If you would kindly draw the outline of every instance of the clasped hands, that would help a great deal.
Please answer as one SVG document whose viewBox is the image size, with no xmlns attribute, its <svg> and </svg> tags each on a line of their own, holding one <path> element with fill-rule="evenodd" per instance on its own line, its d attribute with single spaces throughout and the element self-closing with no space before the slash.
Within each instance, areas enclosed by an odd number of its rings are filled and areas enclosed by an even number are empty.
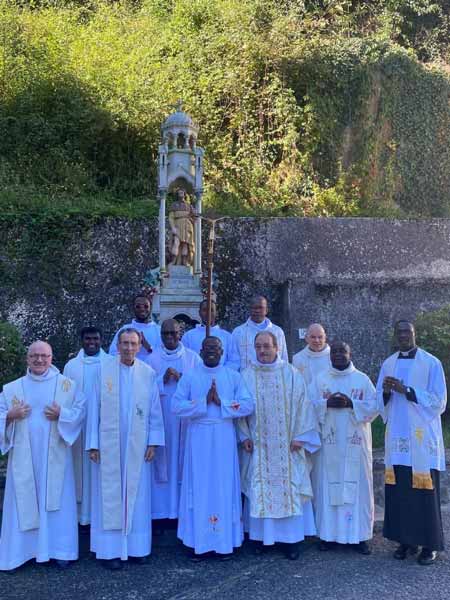
<svg viewBox="0 0 450 600">
<path fill-rule="evenodd" d="M 393 390 L 401 394 L 406 395 L 406 386 L 402 383 L 403 382 L 395 377 L 387 376 L 383 379 L 383 392 L 390 394 Z"/>
<path fill-rule="evenodd" d="M 144 458 L 145 462 L 151 462 L 154 458 L 155 454 L 156 446 L 152 445 L 148 445 L 145 453 Z M 97 464 L 101 463 L 100 462 L 100 451 L 96 449 L 91 449 L 88 451 L 90 460 Z"/>
<path fill-rule="evenodd" d="M 181 377 L 181 373 L 180 373 L 175 369 L 170 367 L 166 370 L 164 374 L 163 379 L 164 384 L 168 384 L 172 378 L 175 382 L 178 382 Z"/>
<path fill-rule="evenodd" d="M 221 406 L 221 401 L 218 395 L 215 379 L 213 379 L 212 382 L 211 386 L 207 394 L 206 401 L 207 399 L 207 404 L 215 403 L 217 406 Z"/>
<path fill-rule="evenodd" d="M 351 399 L 345 394 L 340 392 L 336 392 L 328 396 L 327 401 L 327 408 L 353 408 L 353 403 Z"/>
</svg>

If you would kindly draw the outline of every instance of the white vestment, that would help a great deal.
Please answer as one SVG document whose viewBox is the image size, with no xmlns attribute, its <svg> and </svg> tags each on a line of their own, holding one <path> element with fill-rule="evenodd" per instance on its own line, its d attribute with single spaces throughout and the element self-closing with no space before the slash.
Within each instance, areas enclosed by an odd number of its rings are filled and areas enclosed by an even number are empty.
<svg viewBox="0 0 450 600">
<path fill-rule="evenodd" d="M 328 343 L 323 350 L 316 352 L 312 350 L 307 346 L 293 356 L 292 365 L 301 372 L 308 387 L 311 384 L 316 376 L 322 371 L 327 370 L 331 367 L 330 354 L 330 348 Z"/>
<path fill-rule="evenodd" d="M 85 398 L 74 382 L 60 374 L 56 367 L 51 366 L 45 375 L 39 376 L 28 373 L 22 378 L 5 386 L 0 397 L 0 447 L 3 454 L 9 452 L 0 543 L 0 571 L 13 569 L 33 558 L 38 562 L 45 562 L 51 559 L 74 560 L 78 559 L 78 532 L 75 481 L 71 446 L 79 436 L 85 412 Z M 22 401 L 31 406 L 31 412 L 27 418 L 11 422 L 6 428 L 6 416 L 9 409 Z M 45 407 L 51 405 L 55 400 L 61 407 L 60 418 L 56 421 L 49 421 L 44 414 Z"/>
<path fill-rule="evenodd" d="M 413 489 L 432 489 L 430 469 L 445 471 L 445 450 L 442 433 L 441 416 L 445 410 L 447 398 L 445 378 L 441 362 L 435 357 L 419 347 L 413 359 L 398 359 L 399 353 L 394 353 L 383 363 L 377 383 L 378 406 L 386 426 L 385 446 L 386 483 L 395 485 L 394 465 L 411 466 L 413 473 Z M 382 384 L 385 376 L 392 376 L 401 380 L 405 386 L 409 386 L 414 390 L 417 403 L 408 400 L 405 395 L 393 392 L 388 403 L 384 407 Z"/>
<path fill-rule="evenodd" d="M 303 540 L 306 535 L 312 535 L 316 533 L 311 502 L 312 492 L 308 452 L 315 452 L 320 446 L 317 420 L 314 409 L 307 396 L 304 379 L 296 369 L 278 358 L 273 364 L 253 364 L 241 374 L 255 401 L 255 411 L 251 416 L 238 420 L 238 435 L 241 442 L 247 439 L 253 440 L 253 453 L 248 453 L 242 447 L 240 453 L 241 461 L 242 490 L 245 495 L 244 525 L 251 539 L 261 541 L 265 544 L 272 544 L 276 542 L 293 543 Z M 294 441 L 304 442 L 301 450 L 291 451 L 290 444 Z"/>
<path fill-rule="evenodd" d="M 183 345 L 200 355 L 202 344 L 206 336 L 206 326 L 197 324 L 194 328 L 189 330 L 184 334 L 182 339 Z M 223 329 L 218 325 L 216 325 L 210 328 L 210 335 L 217 337 L 221 340 L 223 349 L 223 354 L 219 363 L 226 366 L 230 366 L 231 348 L 231 334 L 227 331 Z"/>
<path fill-rule="evenodd" d="M 97 407 L 97 413 L 91 420 L 92 426 L 88 432 L 87 449 L 100 449 L 100 463 L 92 469 L 91 549 L 99 559 L 109 559 L 147 556 L 151 551 L 151 464 L 143 459 L 148 445 L 164 446 L 164 427 L 155 372 L 138 358 L 130 368 L 120 362 L 120 356 L 106 358 L 102 365 L 100 403 Z"/>
<path fill-rule="evenodd" d="M 227 365 L 235 369 L 242 371 L 256 361 L 256 354 L 254 346 L 254 341 L 257 334 L 263 332 L 270 332 L 276 336 L 278 344 L 278 355 L 283 361 L 288 362 L 288 356 L 285 335 L 282 329 L 273 323 L 267 318 L 261 323 L 257 324 L 249 318 L 245 323 L 235 328 L 232 333 L 230 363 Z"/>
<path fill-rule="evenodd" d="M 202 365 L 188 372 L 179 382 L 172 400 L 172 409 L 175 415 L 187 419 L 186 443 L 179 512 L 178 536 L 186 546 L 193 548 L 199 554 L 211 551 L 224 554 L 232 553 L 233 548 L 241 545 L 243 537 L 239 467 L 234 419 L 251 414 L 253 410 L 253 401 L 239 373 L 222 365 L 212 368 Z M 206 397 L 214 379 L 221 405 L 207 404 Z"/>
<path fill-rule="evenodd" d="M 118 355 L 118 346 L 117 348 L 119 332 L 127 328 L 132 328 L 142 333 L 153 350 L 157 348 L 161 343 L 161 338 L 160 336 L 161 326 L 152 321 L 148 323 L 142 323 L 133 319 L 132 322 L 124 325 L 117 331 L 111 343 L 109 350 L 109 354 L 114 355 Z M 137 355 L 137 358 L 145 362 L 148 362 L 148 358 L 152 355 L 142 346 Z"/>
<path fill-rule="evenodd" d="M 178 384 L 172 379 L 168 383 L 164 383 L 164 374 L 168 368 L 173 368 L 184 376 L 188 372 L 193 368 L 202 364 L 200 357 L 194 352 L 185 348 L 181 342 L 175 351 L 167 350 L 163 344 L 150 355 L 149 364 L 156 373 L 164 421 L 165 441 L 165 446 L 157 448 L 152 470 L 152 519 L 178 519 L 179 495 L 184 454 L 185 430 L 180 419 L 171 412 L 171 400 Z"/>
<path fill-rule="evenodd" d="M 91 488 L 91 471 L 92 463 L 86 450 L 86 431 L 91 412 L 90 406 L 98 404 L 101 362 L 108 355 L 101 349 L 96 356 L 87 356 L 82 348 L 74 359 L 69 360 L 64 369 L 64 375 L 75 381 L 78 389 L 82 390 L 86 399 L 86 415 L 80 435 L 72 447 L 75 474 L 78 510 L 78 520 L 81 525 L 90 524 Z"/>
<path fill-rule="evenodd" d="M 375 389 L 368 376 L 357 370 L 351 362 L 348 368 L 342 371 L 331 367 L 329 371 L 320 373 L 316 379 L 313 401 L 317 411 L 322 433 L 322 447 L 317 456 L 317 461 L 313 479 L 314 503 L 318 536 L 325 541 L 354 544 L 371 539 L 373 534 L 374 508 L 372 464 L 372 450 L 371 421 L 378 415 Z M 338 391 L 348 396 L 353 404 L 353 408 L 327 408 L 327 397 Z"/>
</svg>

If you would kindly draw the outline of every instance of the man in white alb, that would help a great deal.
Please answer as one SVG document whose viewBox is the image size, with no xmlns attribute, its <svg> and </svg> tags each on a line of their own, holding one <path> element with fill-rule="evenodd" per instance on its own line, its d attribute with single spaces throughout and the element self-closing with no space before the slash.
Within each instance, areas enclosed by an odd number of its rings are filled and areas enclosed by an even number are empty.
<svg viewBox="0 0 450 600">
<path fill-rule="evenodd" d="M 293 356 L 292 365 L 299 370 L 308 386 L 311 384 L 314 379 L 321 371 L 329 369 L 331 365 L 330 358 L 330 348 L 327 342 L 326 333 L 322 325 L 318 323 L 313 323 L 308 327 L 305 339 L 307 346 Z"/>
<path fill-rule="evenodd" d="M 278 354 L 282 360 L 288 362 L 288 357 L 285 336 L 283 330 L 279 327 L 271 322 L 267 317 L 268 311 L 268 304 L 267 299 L 263 296 L 258 295 L 252 298 L 250 302 L 250 315 L 245 323 L 235 328 L 232 333 L 231 348 L 231 354 L 228 366 L 238 370 L 242 371 L 255 361 L 256 357 L 254 345 L 254 341 L 257 334 L 263 331 L 268 331 L 274 334 L 277 339 Z"/>
<path fill-rule="evenodd" d="M 107 568 L 114 570 L 122 568 L 122 562 L 130 559 L 143 565 L 151 551 L 151 473 L 150 462 L 154 457 L 156 446 L 164 446 L 164 426 L 155 372 L 148 365 L 136 358 L 140 348 L 140 335 L 135 329 L 128 328 L 120 332 L 118 342 L 119 356 L 108 357 L 101 366 L 100 401 L 97 405 L 97 415 L 92 411 L 91 425 L 87 438 L 87 448 L 96 467 L 92 472 L 91 549 Z"/>
<path fill-rule="evenodd" d="M 316 409 L 321 427 L 322 447 L 318 454 L 315 467 L 314 488 L 314 502 L 316 521 L 321 550 L 330 550 L 334 543 L 345 544 L 352 544 L 357 551 L 366 555 L 371 552 L 368 542 L 373 536 L 374 513 L 371 422 L 378 414 L 375 389 L 368 376 L 355 368 L 351 360 L 351 351 L 349 345 L 343 342 L 337 341 L 330 346 L 331 368 L 327 371 L 322 371 L 315 380 L 315 391 L 312 399 Z"/>
<path fill-rule="evenodd" d="M 44 562 L 54 559 L 60 568 L 65 568 L 78 557 L 78 534 L 77 509 L 72 451 L 71 446 L 79 436 L 85 413 L 85 398 L 74 382 L 61 374 L 52 364 L 52 348 L 47 342 L 37 341 L 29 347 L 27 355 L 27 372 L 25 376 L 5 385 L 0 396 L 0 447 L 3 454 L 9 453 L 0 542 L 0 570 L 12 570 L 33 558 L 38 562 Z"/>
<path fill-rule="evenodd" d="M 238 421 L 238 435 L 241 442 L 241 464 L 242 490 L 245 495 L 244 512 L 244 527 L 249 533 L 250 539 L 268 545 L 282 543 L 287 557 L 295 561 L 299 555 L 299 544 L 306 535 L 315 535 L 316 531 L 311 501 L 312 495 L 308 452 L 315 452 L 320 446 L 317 420 L 314 409 L 307 396 L 307 389 L 302 376 L 293 366 L 281 360 L 277 354 L 277 338 L 270 332 L 261 332 L 255 337 L 256 362 L 242 372 L 243 378 L 255 401 L 255 413 Z M 262 549 L 258 544 L 255 549 L 258 553 Z"/>
</svg>

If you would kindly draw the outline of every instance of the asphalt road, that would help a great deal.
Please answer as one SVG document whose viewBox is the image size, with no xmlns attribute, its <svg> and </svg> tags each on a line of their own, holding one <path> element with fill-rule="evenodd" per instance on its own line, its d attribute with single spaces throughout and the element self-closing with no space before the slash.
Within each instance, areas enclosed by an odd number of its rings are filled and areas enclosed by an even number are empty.
<svg viewBox="0 0 450 600">
<path fill-rule="evenodd" d="M 267 600 L 296 599 L 345 600 L 349 599 L 370 600 L 417 598 L 421 600 L 447 600 L 450 596 L 450 560 L 444 552 L 435 564 L 428 567 L 420 567 L 412 557 L 402 562 L 394 560 L 391 555 L 395 545 L 386 541 L 377 532 L 372 543 L 373 553 L 367 557 L 358 554 L 348 547 L 342 547 L 330 552 L 319 552 L 315 540 L 308 540 L 298 561 L 288 561 L 277 548 L 271 548 L 265 555 L 255 556 L 250 546 L 246 543 L 230 562 L 221 562 L 213 559 L 199 563 L 191 563 L 185 554 L 183 546 L 177 542 L 173 531 L 154 539 L 153 553 L 147 565 L 126 564 L 120 572 L 108 572 L 90 556 L 88 550 L 88 535 L 81 535 L 80 559 L 66 571 L 59 571 L 54 565 L 28 563 L 13 573 L 0 573 L 0 600 L 161 600 L 224 599 Z M 450 512 L 444 514 L 445 529 L 450 540 Z"/>
</svg>

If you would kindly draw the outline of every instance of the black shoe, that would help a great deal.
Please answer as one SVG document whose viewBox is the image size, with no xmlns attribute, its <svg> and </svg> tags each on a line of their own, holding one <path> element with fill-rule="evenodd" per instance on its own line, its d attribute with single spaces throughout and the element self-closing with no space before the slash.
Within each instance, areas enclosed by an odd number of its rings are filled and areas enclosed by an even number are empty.
<svg viewBox="0 0 450 600">
<path fill-rule="evenodd" d="M 123 565 L 121 560 L 117 558 L 113 559 L 107 560 L 103 560 L 103 565 L 106 569 L 111 570 L 118 570 L 122 569 Z"/>
<path fill-rule="evenodd" d="M 291 543 L 289 544 L 285 544 L 285 556 L 290 560 L 296 560 L 299 558 L 300 554 L 299 544 L 297 543 Z"/>
<path fill-rule="evenodd" d="M 334 545 L 333 542 L 328 542 L 324 540 L 320 540 L 319 546 L 319 550 L 322 551 L 328 551 L 332 549 Z"/>
<path fill-rule="evenodd" d="M 408 555 L 414 555 L 418 552 L 418 548 L 417 546 L 413 546 L 406 544 L 400 544 L 396 550 L 393 555 L 396 559 L 400 560 L 404 560 Z"/>
<path fill-rule="evenodd" d="M 233 558 L 233 554 L 231 553 L 227 553 L 229 554 L 216 554 L 216 557 L 221 561 L 225 562 L 230 560 Z"/>
<path fill-rule="evenodd" d="M 256 541 L 252 541 L 252 548 L 255 555 L 261 555 L 265 553 L 265 547 L 262 542 Z"/>
<path fill-rule="evenodd" d="M 189 558 L 191 562 L 195 563 L 202 562 L 210 558 L 211 558 L 212 554 L 211 552 L 207 552 L 199 554 L 197 554 L 193 551 L 192 550 L 189 554 Z"/>
<path fill-rule="evenodd" d="M 131 557 L 130 555 L 129 560 L 130 561 L 139 565 L 143 565 L 147 564 L 148 560 L 148 556 L 136 557 Z"/>
<path fill-rule="evenodd" d="M 360 543 L 355 545 L 355 550 L 361 554 L 364 555 L 370 555 L 372 552 L 370 547 L 367 541 L 361 541 Z"/>
<path fill-rule="evenodd" d="M 436 551 L 431 550 L 427 548 L 423 547 L 421 552 L 417 560 L 417 561 L 420 565 L 425 566 L 433 564 L 436 560 L 438 556 L 438 552 Z"/>
<path fill-rule="evenodd" d="M 68 569 L 70 566 L 70 561 L 66 560 L 64 560 L 56 559 L 55 562 L 57 567 L 62 570 Z"/>
</svg>

